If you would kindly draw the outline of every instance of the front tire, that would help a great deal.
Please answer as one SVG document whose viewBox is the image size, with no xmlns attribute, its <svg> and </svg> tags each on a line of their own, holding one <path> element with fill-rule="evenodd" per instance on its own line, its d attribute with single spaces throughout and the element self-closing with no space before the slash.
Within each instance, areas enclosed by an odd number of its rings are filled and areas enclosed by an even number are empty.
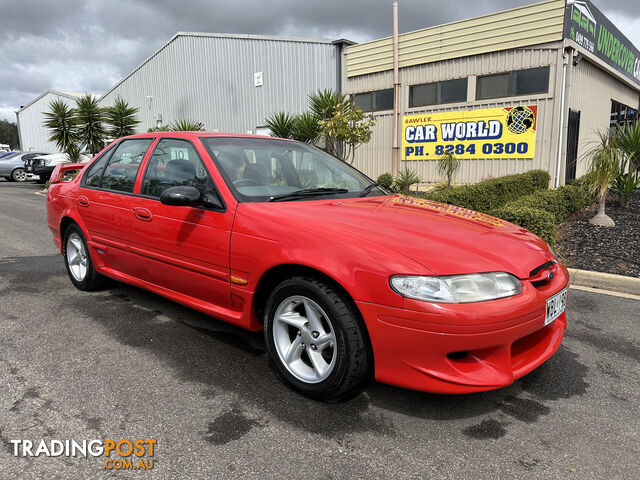
<svg viewBox="0 0 640 480">
<path fill-rule="evenodd" d="M 21 182 L 25 182 L 27 179 L 27 175 L 24 169 L 22 168 L 17 168 L 12 172 L 11 177 L 12 181 Z"/>
<path fill-rule="evenodd" d="M 318 400 L 335 402 L 348 399 L 361 392 L 368 378 L 369 355 L 365 336 L 360 326 L 359 315 L 353 303 L 333 285 L 317 278 L 297 276 L 284 281 L 274 289 L 269 298 L 265 309 L 264 328 L 265 342 L 270 359 L 277 372 L 293 389 L 306 396 Z"/>
<path fill-rule="evenodd" d="M 66 229 L 64 237 L 64 249 L 63 254 L 67 271 L 70 279 L 76 288 L 83 291 L 90 291 L 100 288 L 104 282 L 104 277 L 97 272 L 94 266 L 90 255 L 85 236 L 77 225 L 71 225 Z"/>
</svg>

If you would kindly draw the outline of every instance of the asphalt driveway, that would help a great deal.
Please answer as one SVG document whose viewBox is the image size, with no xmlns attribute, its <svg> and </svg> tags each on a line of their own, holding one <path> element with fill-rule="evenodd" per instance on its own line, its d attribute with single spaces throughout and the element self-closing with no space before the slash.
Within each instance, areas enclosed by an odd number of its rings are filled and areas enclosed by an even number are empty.
<svg viewBox="0 0 640 480">
<path fill-rule="evenodd" d="M 569 325 L 563 346 L 546 364 L 510 387 L 498 391 L 464 396 L 443 396 L 418 393 L 376 384 L 348 403 L 327 406 L 296 395 L 274 378 L 269 368 L 260 334 L 249 334 L 147 292 L 115 282 L 107 290 L 83 294 L 72 287 L 44 221 L 45 197 L 35 193 L 41 185 L 0 182 L 0 478 L 104 478 L 138 475 L 142 478 L 471 478 L 636 478 L 640 469 L 640 301 L 571 289 L 567 308 Z M 42 439 L 152 438 L 158 440 L 153 470 L 145 472 L 102 471 L 103 459 L 14 457 L 11 439 L 29 439 L 37 443 Z"/>
</svg>

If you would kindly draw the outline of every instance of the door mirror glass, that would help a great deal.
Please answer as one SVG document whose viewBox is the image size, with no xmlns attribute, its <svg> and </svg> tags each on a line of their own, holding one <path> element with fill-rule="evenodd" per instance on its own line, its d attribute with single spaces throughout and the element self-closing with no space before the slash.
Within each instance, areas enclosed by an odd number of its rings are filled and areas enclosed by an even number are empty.
<svg viewBox="0 0 640 480">
<path fill-rule="evenodd" d="M 203 204 L 203 200 L 199 190 L 197 188 L 190 186 L 176 186 L 164 190 L 160 196 L 160 200 L 162 204 L 176 206 L 194 206 Z"/>
</svg>

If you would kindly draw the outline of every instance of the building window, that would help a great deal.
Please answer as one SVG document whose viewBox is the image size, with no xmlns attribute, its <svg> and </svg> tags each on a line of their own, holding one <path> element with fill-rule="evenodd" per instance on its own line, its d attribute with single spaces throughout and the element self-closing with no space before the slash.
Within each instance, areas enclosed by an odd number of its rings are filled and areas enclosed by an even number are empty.
<svg viewBox="0 0 640 480">
<path fill-rule="evenodd" d="M 628 124 L 633 123 L 638 120 L 639 117 L 638 110 L 632 108 L 616 101 L 612 100 L 611 112 L 610 117 L 610 127 L 614 127 L 619 125 L 624 126 Z"/>
<path fill-rule="evenodd" d="M 477 81 L 476 98 L 481 99 L 547 93 L 549 85 L 549 66 L 541 67 L 509 72 L 493 75 L 478 77 Z"/>
<path fill-rule="evenodd" d="M 410 86 L 409 99 L 409 107 L 415 107 L 467 101 L 467 78 L 461 78 L 459 79 L 449 80 L 440 82 Z"/>
<path fill-rule="evenodd" d="M 356 94 L 352 96 L 353 99 L 356 106 L 365 112 L 372 112 L 386 110 L 393 110 L 393 105 L 394 89 L 385 89 L 371 92 Z"/>
</svg>

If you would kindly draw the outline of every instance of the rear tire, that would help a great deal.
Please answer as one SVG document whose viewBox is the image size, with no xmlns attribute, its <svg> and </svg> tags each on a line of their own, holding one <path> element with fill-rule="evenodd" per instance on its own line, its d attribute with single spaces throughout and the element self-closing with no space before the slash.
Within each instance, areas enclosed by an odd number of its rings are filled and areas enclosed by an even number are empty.
<svg viewBox="0 0 640 480">
<path fill-rule="evenodd" d="M 104 285 L 105 277 L 98 273 L 94 266 L 90 255 L 85 236 L 77 225 L 71 225 L 65 230 L 63 246 L 64 245 L 63 255 L 68 275 L 75 287 L 83 291 L 89 291 L 98 289 Z"/>
<path fill-rule="evenodd" d="M 330 402 L 344 401 L 360 393 L 369 378 L 369 357 L 365 334 L 360 328 L 359 314 L 351 301 L 342 292 L 329 282 L 308 276 L 297 276 L 284 281 L 274 289 L 267 302 L 264 321 L 264 335 L 268 354 L 277 374 L 292 388 L 303 395 L 318 400 Z"/>
<path fill-rule="evenodd" d="M 25 168 L 17 168 L 12 172 L 11 177 L 12 182 L 13 181 L 20 182 L 25 182 L 27 179 L 27 175 L 24 169 Z"/>
</svg>

